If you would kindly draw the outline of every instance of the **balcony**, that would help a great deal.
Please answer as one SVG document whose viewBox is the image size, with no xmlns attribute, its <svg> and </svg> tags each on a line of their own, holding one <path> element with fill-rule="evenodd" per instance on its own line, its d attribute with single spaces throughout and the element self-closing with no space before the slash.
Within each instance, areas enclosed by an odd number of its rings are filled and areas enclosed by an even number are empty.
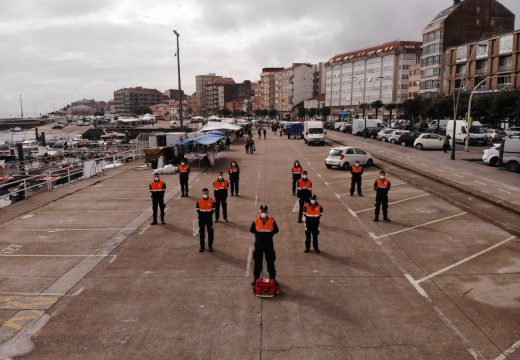
<svg viewBox="0 0 520 360">
<path fill-rule="evenodd" d="M 499 66 L 498 69 L 499 72 L 510 72 L 511 70 L 511 65 L 502 65 L 504 66 Z"/>
<path fill-rule="evenodd" d="M 498 89 L 496 90 L 502 90 L 511 88 L 511 83 L 501 83 L 497 84 L 496 88 Z"/>
</svg>

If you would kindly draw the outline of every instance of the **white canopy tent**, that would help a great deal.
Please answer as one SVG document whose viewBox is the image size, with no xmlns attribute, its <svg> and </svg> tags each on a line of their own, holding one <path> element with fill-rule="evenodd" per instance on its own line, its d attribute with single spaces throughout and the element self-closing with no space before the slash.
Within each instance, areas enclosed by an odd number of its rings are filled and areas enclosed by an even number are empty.
<svg viewBox="0 0 520 360">
<path fill-rule="evenodd" d="M 215 130 L 226 131 L 237 131 L 241 129 L 241 127 L 239 126 L 227 123 L 209 121 L 204 127 L 199 130 L 202 132 L 206 132 Z"/>
</svg>

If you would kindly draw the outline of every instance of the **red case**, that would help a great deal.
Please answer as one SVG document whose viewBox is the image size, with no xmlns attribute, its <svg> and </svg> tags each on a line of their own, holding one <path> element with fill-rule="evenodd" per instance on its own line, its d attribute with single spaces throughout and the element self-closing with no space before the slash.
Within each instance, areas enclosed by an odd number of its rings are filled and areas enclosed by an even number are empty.
<svg viewBox="0 0 520 360">
<path fill-rule="evenodd" d="M 258 278 L 253 286 L 253 290 L 254 294 L 258 297 L 273 297 L 279 294 L 280 290 L 279 284 L 275 279 L 263 278 Z"/>
</svg>

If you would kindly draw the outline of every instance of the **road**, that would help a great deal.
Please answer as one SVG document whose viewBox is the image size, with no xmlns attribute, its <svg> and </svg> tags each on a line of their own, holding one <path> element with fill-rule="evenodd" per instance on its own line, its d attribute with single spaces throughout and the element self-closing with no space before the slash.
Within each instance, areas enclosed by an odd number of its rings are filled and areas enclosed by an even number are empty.
<svg viewBox="0 0 520 360">
<path fill-rule="evenodd" d="M 331 142 L 324 147 L 307 147 L 303 142 L 269 135 L 267 140 L 256 140 L 256 154 L 247 156 L 241 143 L 222 153 L 215 167 L 206 171 L 195 169 L 191 177 L 191 198 L 180 198 L 177 175 L 165 176 L 168 187 L 166 225 L 150 226 L 150 203 L 146 184 L 152 176 L 130 165 L 116 177 L 107 178 L 3 223 L 0 235 L 0 322 L 0 358 L 40 359 L 330 359 L 520 359 L 520 260 L 520 242 L 516 237 L 455 206 L 400 179 L 398 173 L 387 174 L 393 185 L 390 195 L 390 223 L 373 223 L 374 192 L 370 189 L 379 169 L 368 168 L 364 176 L 364 197 L 347 196 L 350 174 L 336 169 L 326 169 L 323 161 Z M 241 165 L 241 196 L 229 198 L 229 223 L 215 224 L 215 253 L 199 253 L 194 205 L 197 195 L 215 179 L 218 171 L 225 170 L 232 159 Z M 278 277 L 283 291 L 277 298 L 260 300 L 251 293 L 251 253 L 253 238 L 248 229 L 261 203 L 267 203 L 281 230 L 275 239 Z M 304 254 L 304 224 L 298 224 L 294 198 L 290 189 L 290 168 L 296 158 L 302 163 L 325 210 L 320 233 L 321 254 Z"/>
</svg>

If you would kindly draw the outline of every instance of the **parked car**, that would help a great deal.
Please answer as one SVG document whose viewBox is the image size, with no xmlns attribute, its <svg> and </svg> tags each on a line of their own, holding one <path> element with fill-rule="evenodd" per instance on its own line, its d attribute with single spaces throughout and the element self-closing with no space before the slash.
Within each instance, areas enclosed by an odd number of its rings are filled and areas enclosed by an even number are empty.
<svg viewBox="0 0 520 360">
<path fill-rule="evenodd" d="M 367 152 L 358 148 L 350 147 L 336 147 L 331 149 L 328 154 L 325 160 L 325 164 L 327 168 L 332 168 L 334 165 L 347 171 L 355 161 L 359 161 L 361 165 L 369 166 L 373 166 L 373 159 L 371 155 Z"/>
<path fill-rule="evenodd" d="M 440 135 L 428 133 L 424 133 L 419 136 L 414 142 L 414 146 L 417 150 L 430 149 L 442 149 L 444 141 L 444 137 L 440 136 Z"/>
<path fill-rule="evenodd" d="M 488 142 L 501 142 L 502 139 L 507 136 L 507 134 L 504 130 L 500 129 L 492 128 L 485 128 L 487 138 Z"/>
<path fill-rule="evenodd" d="M 508 136 L 520 136 L 520 127 L 511 127 L 506 130 L 505 131 Z"/>
<path fill-rule="evenodd" d="M 324 128 L 327 129 L 334 129 L 334 123 L 332 122 L 324 122 Z"/>
<path fill-rule="evenodd" d="M 504 166 L 509 170 L 515 172 L 520 172 L 520 139 L 516 138 L 514 139 L 508 138 L 504 138 L 501 145 L 500 150 L 500 158 L 498 164 L 500 166 Z"/>
<path fill-rule="evenodd" d="M 367 138 L 376 139 L 378 134 L 380 130 L 380 128 L 365 128 L 367 129 L 363 129 L 361 136 L 365 137 L 365 132 Z"/>
<path fill-rule="evenodd" d="M 485 149 L 483 152 L 482 158 L 483 162 L 491 166 L 497 166 L 499 161 L 500 155 L 500 148 L 501 144 L 494 144 L 491 148 Z"/>
<path fill-rule="evenodd" d="M 421 133 L 415 132 L 407 132 L 403 134 L 402 134 L 397 141 L 397 143 L 404 147 L 409 146 L 414 146 L 414 143 L 417 138 L 421 135 Z"/>
<path fill-rule="evenodd" d="M 388 137 L 388 141 L 393 144 L 396 144 L 400 137 L 402 135 L 410 131 L 406 130 L 395 130 L 397 131 L 393 131 Z"/>
<path fill-rule="evenodd" d="M 377 139 L 381 141 L 385 142 L 388 140 L 388 136 L 394 131 L 397 130 L 392 128 L 390 129 L 384 129 L 379 132 L 377 136 Z"/>
<path fill-rule="evenodd" d="M 61 124 L 54 124 L 56 125 L 52 126 L 52 129 L 62 129 L 65 127 Z"/>
<path fill-rule="evenodd" d="M 348 124 L 343 124 L 345 125 L 342 125 L 339 129 L 340 132 L 347 133 L 352 133 L 352 125 Z"/>
</svg>

